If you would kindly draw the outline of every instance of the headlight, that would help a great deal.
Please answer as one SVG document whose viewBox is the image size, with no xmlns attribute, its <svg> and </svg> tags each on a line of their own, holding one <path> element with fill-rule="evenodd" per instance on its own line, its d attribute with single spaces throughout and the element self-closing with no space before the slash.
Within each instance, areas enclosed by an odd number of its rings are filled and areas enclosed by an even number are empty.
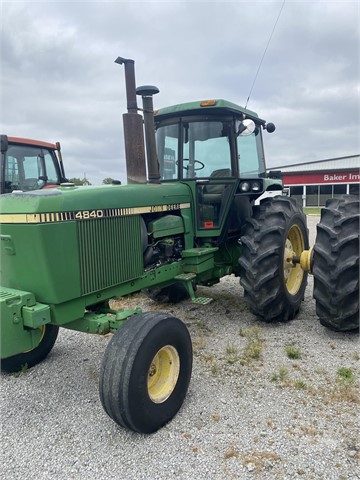
<svg viewBox="0 0 360 480">
<path fill-rule="evenodd" d="M 245 192 L 244 193 L 249 191 L 250 189 L 250 183 L 245 181 L 240 183 L 240 188 L 241 192 Z"/>
<path fill-rule="evenodd" d="M 254 182 L 252 182 L 252 186 L 251 187 L 252 191 L 258 192 L 259 191 L 262 189 L 261 183 L 256 181 Z"/>
</svg>

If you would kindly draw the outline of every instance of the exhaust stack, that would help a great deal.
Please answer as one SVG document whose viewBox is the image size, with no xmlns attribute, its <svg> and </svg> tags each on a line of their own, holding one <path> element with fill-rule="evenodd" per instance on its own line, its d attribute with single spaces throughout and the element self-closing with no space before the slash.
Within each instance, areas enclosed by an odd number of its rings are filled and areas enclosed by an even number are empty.
<svg viewBox="0 0 360 480">
<path fill-rule="evenodd" d="M 124 64 L 125 70 L 126 95 L 127 101 L 127 113 L 123 114 L 123 120 L 125 149 L 127 176 L 127 180 L 128 184 L 146 183 L 146 169 L 143 124 L 143 118 L 138 112 L 136 93 L 135 73 L 134 66 L 134 60 L 118 57 L 114 62 L 121 65 Z"/>
<path fill-rule="evenodd" d="M 154 122 L 153 95 L 159 93 L 159 89 L 155 86 L 146 85 L 136 88 L 136 94 L 142 96 L 144 122 L 145 130 L 146 150 L 147 156 L 148 178 L 149 183 L 160 183 L 160 178 L 158 161 L 156 147 L 155 126 Z"/>
</svg>

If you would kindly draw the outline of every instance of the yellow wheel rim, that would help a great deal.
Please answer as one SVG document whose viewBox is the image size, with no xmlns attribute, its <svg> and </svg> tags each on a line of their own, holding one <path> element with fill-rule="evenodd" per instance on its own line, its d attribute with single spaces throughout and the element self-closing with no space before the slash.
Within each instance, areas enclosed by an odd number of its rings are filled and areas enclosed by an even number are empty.
<svg viewBox="0 0 360 480">
<path fill-rule="evenodd" d="M 173 346 L 167 345 L 159 350 L 154 357 L 149 368 L 147 386 L 150 399 L 155 403 L 162 403 L 168 399 L 172 393 L 176 385 L 178 379 L 180 368 L 180 359 L 177 351 Z"/>
<path fill-rule="evenodd" d="M 284 266 L 284 278 L 287 290 L 291 295 L 295 295 L 299 290 L 301 286 L 304 275 L 304 272 L 299 263 L 293 264 L 293 257 L 295 256 L 300 257 L 305 247 L 304 238 L 301 230 L 298 225 L 293 225 L 289 231 L 285 244 L 283 264 Z"/>
</svg>

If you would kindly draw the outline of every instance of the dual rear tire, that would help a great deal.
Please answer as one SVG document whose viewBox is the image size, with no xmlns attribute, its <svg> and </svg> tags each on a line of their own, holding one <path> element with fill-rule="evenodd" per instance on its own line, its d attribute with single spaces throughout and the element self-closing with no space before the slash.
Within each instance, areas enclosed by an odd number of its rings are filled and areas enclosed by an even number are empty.
<svg viewBox="0 0 360 480">
<path fill-rule="evenodd" d="M 303 298 L 308 276 L 294 259 L 299 258 L 303 250 L 309 249 L 305 215 L 294 199 L 286 197 L 275 197 L 267 199 L 254 209 L 252 217 L 247 220 L 241 237 L 242 255 L 239 261 L 241 269 L 241 283 L 244 288 L 244 296 L 253 314 L 268 322 L 292 320 L 298 312 Z M 359 197 L 351 195 L 345 195 L 341 197 L 328 200 L 321 212 L 321 218 L 317 228 L 317 235 L 312 258 L 312 271 L 314 278 L 314 289 L 313 294 L 316 304 L 316 312 L 322 325 L 336 331 L 359 330 Z"/>
<path fill-rule="evenodd" d="M 303 271 L 298 263 L 293 263 L 293 257 L 300 257 L 302 251 L 309 248 L 308 235 L 305 216 L 301 209 L 293 198 L 279 196 L 265 199 L 259 206 L 254 207 L 252 217 L 247 219 L 241 236 L 242 254 L 239 260 L 240 266 L 240 282 L 244 289 L 244 297 L 250 308 L 251 312 L 266 322 L 287 321 L 293 319 L 299 311 L 307 283 L 307 273 Z"/>
<path fill-rule="evenodd" d="M 317 227 L 317 234 L 313 257 L 314 295 L 316 302 L 316 312 L 321 324 L 335 331 L 350 331 L 359 329 L 359 198 L 352 195 L 346 195 L 326 201 L 326 205 L 321 212 L 321 220 Z"/>
</svg>

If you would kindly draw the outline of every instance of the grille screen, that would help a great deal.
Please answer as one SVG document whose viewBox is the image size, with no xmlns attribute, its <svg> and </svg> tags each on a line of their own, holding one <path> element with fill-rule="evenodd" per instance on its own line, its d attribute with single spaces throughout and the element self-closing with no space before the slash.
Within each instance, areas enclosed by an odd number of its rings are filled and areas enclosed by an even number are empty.
<svg viewBox="0 0 360 480">
<path fill-rule="evenodd" d="M 81 278 L 81 291 L 83 295 L 97 291 L 141 276 L 143 272 L 143 263 L 140 228 L 140 216 L 127 216 L 123 217 L 88 220 L 78 222 L 79 251 Z"/>
</svg>

